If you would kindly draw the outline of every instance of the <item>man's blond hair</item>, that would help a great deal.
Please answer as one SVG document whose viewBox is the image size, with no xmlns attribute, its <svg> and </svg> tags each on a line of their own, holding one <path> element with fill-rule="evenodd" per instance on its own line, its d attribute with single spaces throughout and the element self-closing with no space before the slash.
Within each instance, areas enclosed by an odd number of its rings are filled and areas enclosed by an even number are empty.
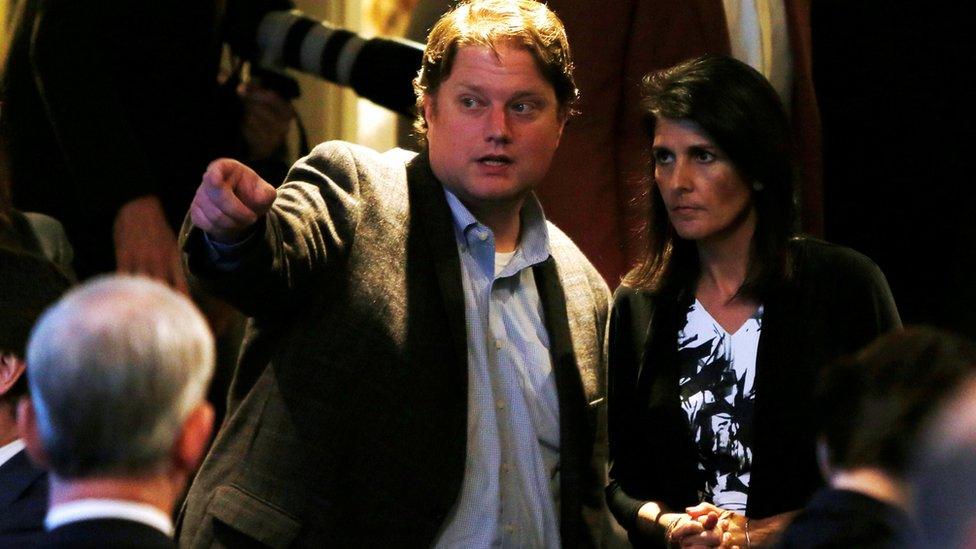
<svg viewBox="0 0 976 549">
<path fill-rule="evenodd" d="M 565 28 L 559 18 L 545 5 L 534 0 L 471 0 L 462 3 L 440 18 L 429 33 L 421 69 L 414 83 L 418 104 L 418 117 L 415 123 L 415 128 L 421 140 L 425 140 L 427 126 L 423 109 L 424 97 L 436 94 L 442 82 L 448 78 L 458 51 L 465 46 L 481 46 L 496 50 L 499 44 L 514 44 L 527 50 L 533 57 L 542 76 L 553 86 L 560 108 L 566 116 L 570 113 L 579 93 L 573 77 L 573 64 Z"/>
</svg>

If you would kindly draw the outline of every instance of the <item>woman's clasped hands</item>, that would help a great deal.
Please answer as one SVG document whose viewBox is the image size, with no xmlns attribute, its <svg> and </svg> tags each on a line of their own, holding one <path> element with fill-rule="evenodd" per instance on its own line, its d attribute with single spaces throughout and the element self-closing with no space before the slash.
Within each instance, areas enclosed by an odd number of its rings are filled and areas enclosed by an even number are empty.
<svg viewBox="0 0 976 549">
<path fill-rule="evenodd" d="M 687 508 L 685 513 L 667 513 L 660 516 L 659 523 L 666 531 L 665 536 L 671 546 L 686 549 L 694 549 L 718 547 L 724 549 L 744 549 L 751 546 L 746 535 L 746 524 L 748 520 L 744 515 L 725 510 L 708 503 L 701 503 L 695 506 Z"/>
</svg>

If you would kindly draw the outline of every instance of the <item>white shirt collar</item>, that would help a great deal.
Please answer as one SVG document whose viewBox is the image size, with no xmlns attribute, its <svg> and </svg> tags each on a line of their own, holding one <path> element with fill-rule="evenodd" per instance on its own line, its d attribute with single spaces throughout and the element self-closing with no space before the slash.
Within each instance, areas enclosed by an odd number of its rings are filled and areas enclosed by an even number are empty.
<svg viewBox="0 0 976 549">
<path fill-rule="evenodd" d="M 15 439 L 15 440 L 1 447 L 0 448 L 0 466 L 4 466 L 3 465 L 26 447 L 22 439 Z"/>
<path fill-rule="evenodd" d="M 141 523 L 154 528 L 162 532 L 170 538 L 174 537 L 174 528 L 171 518 L 154 506 L 130 501 L 110 499 L 83 499 L 57 505 L 49 509 L 45 519 L 45 528 L 49 531 L 69 523 L 95 519 L 123 519 Z"/>
</svg>

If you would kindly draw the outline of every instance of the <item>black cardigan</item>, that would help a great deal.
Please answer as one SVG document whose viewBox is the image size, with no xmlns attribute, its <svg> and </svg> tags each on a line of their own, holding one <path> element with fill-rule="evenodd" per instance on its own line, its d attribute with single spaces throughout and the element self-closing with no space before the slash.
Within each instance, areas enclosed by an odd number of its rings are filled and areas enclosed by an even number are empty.
<svg viewBox="0 0 976 549">
<path fill-rule="evenodd" d="M 747 509 L 749 518 L 762 518 L 801 507 L 822 483 L 815 457 L 815 417 L 813 393 L 821 366 L 840 355 L 853 352 L 882 333 L 898 328 L 901 323 L 888 285 L 879 268 L 866 257 L 850 249 L 809 238 L 795 238 L 791 243 L 794 255 L 793 277 L 764 299 L 763 329 L 758 343 L 754 454 Z M 687 417 L 679 404 L 676 336 L 693 295 L 653 294 L 622 286 L 615 293 L 609 329 L 609 428 L 611 465 L 607 499 L 614 516 L 633 536 L 638 509 L 648 501 L 657 501 L 676 511 L 698 503 L 705 483 L 697 471 L 697 449 L 689 431 Z"/>
</svg>

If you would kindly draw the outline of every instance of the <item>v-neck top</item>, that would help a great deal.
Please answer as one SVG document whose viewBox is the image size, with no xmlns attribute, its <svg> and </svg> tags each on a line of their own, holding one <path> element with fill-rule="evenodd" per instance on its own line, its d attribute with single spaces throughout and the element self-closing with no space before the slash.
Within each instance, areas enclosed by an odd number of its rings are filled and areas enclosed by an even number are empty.
<svg viewBox="0 0 976 549">
<path fill-rule="evenodd" d="M 756 358 L 762 326 L 763 305 L 732 334 L 728 333 L 696 299 L 687 310 L 684 327 L 678 333 L 679 390 L 681 407 L 687 415 L 692 438 L 698 449 L 698 470 L 703 475 L 704 491 L 699 498 L 724 509 L 745 513 L 747 503 L 753 453 L 753 415 L 755 400 Z"/>
</svg>

